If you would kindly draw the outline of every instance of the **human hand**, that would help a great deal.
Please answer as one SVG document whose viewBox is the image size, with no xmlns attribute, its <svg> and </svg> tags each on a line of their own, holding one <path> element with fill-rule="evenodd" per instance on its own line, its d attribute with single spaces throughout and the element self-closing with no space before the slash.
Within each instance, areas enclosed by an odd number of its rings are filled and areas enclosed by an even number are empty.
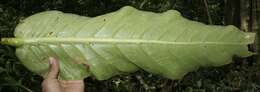
<svg viewBox="0 0 260 92">
<path fill-rule="evenodd" d="M 49 71 L 46 77 L 45 77 L 43 82 L 42 83 L 42 91 L 45 92 L 84 92 L 84 81 L 82 80 L 58 80 L 57 78 L 59 71 L 59 63 L 55 58 L 51 57 L 50 56 L 49 62 L 50 66 Z"/>
</svg>

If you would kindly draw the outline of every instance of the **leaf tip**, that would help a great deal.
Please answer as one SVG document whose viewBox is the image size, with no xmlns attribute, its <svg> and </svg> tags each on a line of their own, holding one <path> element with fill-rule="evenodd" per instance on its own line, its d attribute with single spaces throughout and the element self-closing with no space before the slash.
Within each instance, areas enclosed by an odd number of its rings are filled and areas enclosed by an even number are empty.
<svg viewBox="0 0 260 92">
<path fill-rule="evenodd" d="M 251 32 L 247 32 L 249 33 L 246 33 L 244 37 L 245 37 L 247 43 L 250 44 L 254 43 L 256 39 L 256 33 Z"/>
</svg>

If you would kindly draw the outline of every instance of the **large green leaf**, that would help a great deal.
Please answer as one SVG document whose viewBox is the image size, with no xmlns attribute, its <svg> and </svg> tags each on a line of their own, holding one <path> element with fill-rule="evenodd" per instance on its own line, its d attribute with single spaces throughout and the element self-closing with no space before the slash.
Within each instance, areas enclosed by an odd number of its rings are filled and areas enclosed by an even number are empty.
<svg viewBox="0 0 260 92">
<path fill-rule="evenodd" d="M 162 13 L 156 13 L 141 11 L 135 9 L 127 6 L 115 12 L 91 18 L 77 15 L 64 13 L 57 11 L 49 11 L 36 14 L 29 17 L 21 22 L 17 27 L 15 31 L 15 38 L 6 38 L 2 39 L 2 43 L 17 46 L 16 54 L 23 64 L 30 70 L 43 76 L 48 70 L 48 57 L 54 56 L 60 60 L 60 78 L 66 80 L 82 79 L 89 76 L 95 76 L 97 79 L 102 80 L 107 79 L 115 75 L 125 73 L 130 73 L 142 69 L 148 72 L 166 77 L 172 79 L 180 79 L 187 73 L 202 67 L 219 66 L 227 64 L 231 62 L 234 55 L 242 57 L 246 57 L 252 55 L 252 53 L 248 51 L 247 45 L 254 42 L 254 33 L 246 33 L 233 26 L 222 26 L 208 25 L 183 18 L 178 11 L 172 10 Z"/>
</svg>

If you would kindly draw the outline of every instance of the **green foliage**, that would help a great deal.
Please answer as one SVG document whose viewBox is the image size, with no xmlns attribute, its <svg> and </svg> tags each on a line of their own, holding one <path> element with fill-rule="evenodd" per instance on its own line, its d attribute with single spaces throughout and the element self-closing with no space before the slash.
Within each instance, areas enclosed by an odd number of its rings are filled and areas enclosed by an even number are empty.
<svg viewBox="0 0 260 92">
<path fill-rule="evenodd" d="M 105 92 L 109 91 L 116 92 L 127 92 L 125 91 L 134 92 L 170 92 L 174 91 L 181 92 L 188 92 L 192 91 L 199 92 L 228 92 L 232 91 L 251 92 L 257 92 L 260 88 L 260 83 L 259 79 L 260 73 L 260 64 L 255 61 L 255 57 L 250 57 L 246 59 L 238 59 L 234 62 L 226 66 L 215 68 L 199 69 L 198 71 L 190 73 L 181 80 L 177 81 L 173 81 L 141 71 L 130 75 L 121 75 L 105 81 L 98 81 L 94 78 L 91 77 L 86 79 L 86 88 L 88 92 Z M 208 19 L 205 12 L 202 0 L 131 0 L 58 0 L 0 0 L 0 33 L 1 37 L 13 37 L 13 32 L 16 25 L 19 21 L 30 15 L 47 10 L 59 10 L 64 12 L 73 13 L 86 16 L 96 16 L 117 10 L 121 7 L 127 5 L 133 6 L 139 9 L 157 12 L 162 12 L 171 9 L 175 9 L 179 11 L 187 18 L 201 22 L 208 23 Z M 1 86 L 7 83 L 11 84 L 14 80 L 16 84 L 22 85 L 36 92 L 40 92 L 40 84 L 42 80 L 39 76 L 35 75 L 26 69 L 17 59 L 14 54 L 14 48 L 4 46 L 0 46 L 0 66 L 5 70 L 0 75 L 0 91 L 7 92 L 28 92 L 23 87 L 14 85 L 10 86 Z M 208 0 L 209 11 L 212 18 L 213 24 L 223 24 L 224 10 L 224 0 Z M 7 78 L 13 79 L 13 81 L 9 80 L 4 80 Z"/>
</svg>

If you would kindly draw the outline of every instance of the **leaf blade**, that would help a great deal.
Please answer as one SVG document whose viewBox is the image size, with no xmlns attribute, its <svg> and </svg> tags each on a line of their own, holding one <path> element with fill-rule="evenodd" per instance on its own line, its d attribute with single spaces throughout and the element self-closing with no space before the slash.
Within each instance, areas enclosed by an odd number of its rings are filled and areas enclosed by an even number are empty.
<svg viewBox="0 0 260 92">
<path fill-rule="evenodd" d="M 254 34 L 242 32 L 233 26 L 220 26 L 206 25 L 201 23 L 188 20 L 180 16 L 179 12 L 172 10 L 160 14 L 149 12 L 140 11 L 130 7 L 124 7 L 118 11 L 104 15 L 91 18 L 83 17 L 76 15 L 68 14 L 56 11 L 45 12 L 34 15 L 28 18 L 16 28 L 15 34 L 17 38 L 7 40 L 14 43 L 18 38 L 21 44 L 17 51 L 17 55 L 27 68 L 35 72 L 47 71 L 46 63 L 40 64 L 41 60 L 36 58 L 42 56 L 47 57 L 51 54 L 57 57 L 61 62 L 61 79 L 69 80 L 80 79 L 90 76 L 95 76 L 97 79 L 102 80 L 107 79 L 118 74 L 134 72 L 140 68 L 152 73 L 160 75 L 172 79 L 179 79 L 189 72 L 197 69 L 201 67 L 218 66 L 230 63 L 234 54 L 243 57 L 252 55 L 252 52 L 248 51 L 247 45 L 254 42 Z M 49 54 L 44 56 L 44 51 L 37 51 L 42 46 L 46 46 L 46 49 Z M 80 63 L 76 62 L 78 57 L 83 58 Z M 46 64 L 40 70 L 37 66 Z M 84 65 L 89 65 L 89 68 L 84 67 Z M 24 55 L 29 53 L 28 56 Z M 125 63 L 124 67 L 121 66 Z M 32 49 L 26 49 L 30 47 Z"/>
</svg>

